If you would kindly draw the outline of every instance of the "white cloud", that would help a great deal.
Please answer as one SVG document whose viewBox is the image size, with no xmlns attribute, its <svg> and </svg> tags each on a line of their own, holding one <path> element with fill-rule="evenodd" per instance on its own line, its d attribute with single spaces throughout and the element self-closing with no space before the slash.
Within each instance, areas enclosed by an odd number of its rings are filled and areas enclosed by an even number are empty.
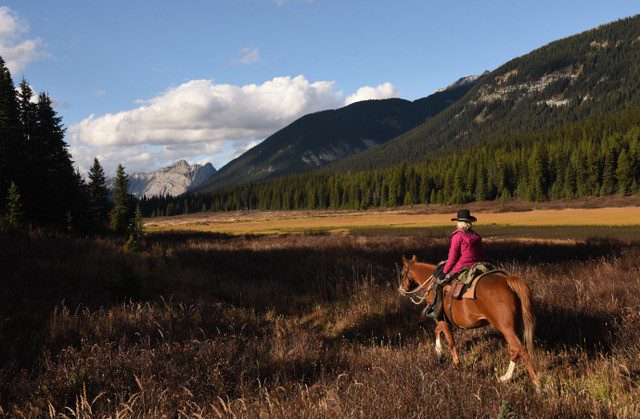
<svg viewBox="0 0 640 419">
<path fill-rule="evenodd" d="M 15 75 L 25 68 L 28 63 L 42 56 L 40 49 L 41 41 L 39 38 L 27 39 L 23 39 L 30 29 L 27 22 L 19 18 L 17 14 L 6 6 L 0 6 L 0 55 L 4 59 L 9 70 Z"/>
<path fill-rule="evenodd" d="M 241 86 L 215 83 L 211 80 L 193 80 L 171 89 L 151 99 L 141 102 L 141 106 L 132 110 L 100 116 L 92 115 L 69 129 L 73 141 L 98 146 L 146 144 L 177 144 L 224 141 L 230 139 L 263 138 L 301 116 L 314 111 L 339 106 L 343 93 L 334 91 L 334 82 L 322 81 L 311 83 L 302 75 L 295 77 L 277 77 L 260 85 L 252 84 Z"/>
<path fill-rule="evenodd" d="M 354 93 L 348 96 L 345 101 L 345 106 L 359 101 L 374 99 L 383 99 L 396 97 L 400 97 L 400 92 L 391 82 L 386 82 L 375 87 L 365 86 L 360 88 Z"/>
<path fill-rule="evenodd" d="M 240 57 L 233 60 L 233 63 L 246 65 L 261 61 L 259 50 L 257 47 L 249 48 L 247 47 L 240 50 Z"/>
<path fill-rule="evenodd" d="M 150 99 L 137 101 L 134 109 L 106 115 L 92 115 L 69 128 L 70 150 L 78 166 L 84 172 L 90 167 L 93 157 L 98 156 L 108 173 L 112 173 L 118 163 L 124 163 L 128 173 L 152 170 L 183 158 L 191 162 L 209 161 L 218 168 L 301 116 L 316 111 L 344 106 L 344 94 L 335 88 L 335 83 L 331 81 L 312 82 L 300 75 L 296 77 L 278 77 L 260 84 L 251 84 L 240 86 L 216 83 L 212 80 L 193 80 L 172 88 Z M 363 87 L 348 98 L 371 96 L 369 89 L 376 91 L 374 97 L 386 97 L 399 93 L 389 82 L 375 88 Z"/>
<path fill-rule="evenodd" d="M 92 115 L 69 128 L 71 151 L 78 166 L 84 171 L 89 167 L 94 156 L 98 156 L 109 172 L 121 161 L 131 171 L 150 170 L 182 158 L 192 161 L 208 160 L 218 167 L 260 142 L 264 138 L 298 118 L 310 112 L 341 106 L 343 99 L 342 92 L 334 90 L 334 82 L 325 81 L 311 82 L 301 75 L 296 77 L 278 77 L 260 84 L 250 84 L 242 86 L 218 84 L 211 80 L 193 80 L 168 90 L 152 99 L 135 101 L 139 106 L 131 110 L 99 116 Z"/>
<path fill-rule="evenodd" d="M 102 89 L 96 89 L 91 93 L 96 97 L 102 97 L 106 95 L 106 90 Z"/>
</svg>

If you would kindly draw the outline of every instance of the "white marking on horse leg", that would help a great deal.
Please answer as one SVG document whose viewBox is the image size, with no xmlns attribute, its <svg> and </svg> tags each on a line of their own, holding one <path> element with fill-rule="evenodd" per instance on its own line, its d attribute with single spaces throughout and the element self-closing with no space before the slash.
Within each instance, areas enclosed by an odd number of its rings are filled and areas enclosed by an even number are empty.
<svg viewBox="0 0 640 419">
<path fill-rule="evenodd" d="M 441 341 L 439 336 L 436 340 L 435 347 L 436 352 L 438 356 L 442 356 L 442 346 Z"/>
<path fill-rule="evenodd" d="M 503 376 L 499 377 L 499 381 L 501 382 L 505 382 L 510 380 L 511 379 L 516 366 L 516 363 L 512 360 L 510 363 L 507 371 Z"/>
</svg>

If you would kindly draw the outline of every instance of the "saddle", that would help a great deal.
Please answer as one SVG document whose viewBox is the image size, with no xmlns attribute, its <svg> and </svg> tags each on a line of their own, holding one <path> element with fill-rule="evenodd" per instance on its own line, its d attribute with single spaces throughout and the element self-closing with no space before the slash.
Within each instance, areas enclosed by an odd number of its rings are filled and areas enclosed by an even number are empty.
<svg viewBox="0 0 640 419">
<path fill-rule="evenodd" d="M 493 265 L 483 262 L 479 262 L 472 266 L 461 270 L 458 275 L 454 278 L 448 284 L 444 286 L 443 290 L 445 294 L 449 294 L 454 299 L 460 300 L 463 299 L 476 299 L 476 286 L 480 279 L 486 275 L 491 274 L 497 274 L 508 275 L 504 270 L 496 269 Z"/>
</svg>

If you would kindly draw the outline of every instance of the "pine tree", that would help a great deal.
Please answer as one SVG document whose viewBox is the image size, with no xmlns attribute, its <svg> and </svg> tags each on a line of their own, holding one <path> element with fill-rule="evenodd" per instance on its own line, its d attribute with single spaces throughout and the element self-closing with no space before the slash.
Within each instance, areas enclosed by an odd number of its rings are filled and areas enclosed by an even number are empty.
<svg viewBox="0 0 640 419">
<path fill-rule="evenodd" d="M 98 159 L 94 157 L 94 162 L 89 173 L 88 194 L 92 228 L 96 231 L 100 231 L 105 229 L 109 222 L 109 214 L 111 207 L 109 200 L 109 192 L 106 186 L 106 180 L 104 171 Z"/>
<path fill-rule="evenodd" d="M 40 93 L 36 109 L 37 123 L 34 135 L 35 146 L 41 154 L 41 168 L 44 177 L 38 180 L 38 190 L 36 195 L 40 201 L 40 208 L 35 217 L 41 224 L 51 224 L 61 227 L 66 226 L 67 212 L 81 199 L 78 195 L 82 188 L 78 183 L 73 164 L 64 139 L 65 130 L 59 117 L 53 108 L 51 98 L 45 93 Z"/>
<path fill-rule="evenodd" d="M 548 170 L 548 156 L 546 148 L 543 144 L 537 144 L 533 147 L 533 151 L 528 161 L 529 181 L 528 183 L 530 188 L 528 192 L 531 198 L 537 201 L 547 200 L 547 196 L 549 175 Z"/>
<path fill-rule="evenodd" d="M 4 61 L 0 56 L 0 202 L 5 202 L 10 185 L 10 180 L 17 181 L 19 184 L 21 179 L 18 169 L 21 152 L 20 147 L 22 143 L 20 137 L 18 111 L 18 106 L 15 89 L 11 75 Z"/>
<path fill-rule="evenodd" d="M 615 148 L 611 145 L 608 144 L 604 151 L 604 160 L 602 181 L 600 191 L 600 195 L 609 195 L 615 193 L 615 171 L 616 163 Z"/>
<path fill-rule="evenodd" d="M 25 217 L 32 220 L 37 219 L 41 209 L 39 199 L 35 199 L 43 192 L 43 183 L 46 184 L 46 174 L 43 169 L 43 152 L 38 147 L 38 142 L 34 141 L 36 137 L 37 119 L 37 105 L 32 101 L 34 93 L 27 81 L 23 78 L 19 86 L 18 99 L 19 119 L 23 146 L 22 147 L 23 155 L 20 157 L 25 167 L 29 167 L 29 171 L 24 171 L 22 178 L 22 187 L 23 195 L 30 198 L 25 203 Z"/>
<path fill-rule="evenodd" d="M 619 155 L 617 163 L 616 175 L 618 182 L 618 192 L 624 195 L 628 193 L 630 189 L 631 183 L 631 162 L 628 155 L 626 150 L 623 148 Z"/>
<path fill-rule="evenodd" d="M 12 227 L 17 227 L 21 224 L 23 220 L 22 203 L 22 199 L 18 188 L 15 182 L 11 182 L 8 192 L 7 196 L 6 211 L 6 216 L 5 216 L 7 224 Z"/>
<path fill-rule="evenodd" d="M 128 251 L 137 252 L 141 251 L 144 247 L 144 236 L 145 232 L 141 210 L 139 204 L 136 208 L 131 224 L 130 229 L 130 233 L 129 238 L 125 244 L 124 249 Z"/>
<path fill-rule="evenodd" d="M 18 96 L 18 104 L 20 124 L 23 138 L 27 144 L 34 138 L 36 129 L 37 119 L 37 105 L 33 101 L 34 92 L 25 78 L 20 81 Z"/>
<path fill-rule="evenodd" d="M 116 171 L 116 176 L 113 185 L 113 191 L 112 195 L 113 199 L 113 207 L 110 214 L 110 225 L 112 230 L 119 233 L 125 233 L 129 227 L 132 216 L 133 208 L 133 197 L 129 194 L 130 185 L 130 181 L 124 170 L 123 166 L 119 164 Z"/>
</svg>

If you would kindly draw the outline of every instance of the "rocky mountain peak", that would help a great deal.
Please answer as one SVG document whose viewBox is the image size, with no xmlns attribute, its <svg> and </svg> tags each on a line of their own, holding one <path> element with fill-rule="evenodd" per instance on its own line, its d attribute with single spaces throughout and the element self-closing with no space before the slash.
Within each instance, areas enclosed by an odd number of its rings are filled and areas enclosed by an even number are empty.
<svg viewBox="0 0 640 419">
<path fill-rule="evenodd" d="M 143 197 L 162 196 L 177 196 L 201 185 L 211 179 L 217 171 L 211 163 L 190 165 L 186 160 L 182 159 L 170 165 L 148 173 L 144 172 L 133 173 L 130 177 L 131 185 L 130 192 L 135 196 L 139 198 Z M 108 179 L 109 187 L 112 180 L 113 179 Z"/>
</svg>

